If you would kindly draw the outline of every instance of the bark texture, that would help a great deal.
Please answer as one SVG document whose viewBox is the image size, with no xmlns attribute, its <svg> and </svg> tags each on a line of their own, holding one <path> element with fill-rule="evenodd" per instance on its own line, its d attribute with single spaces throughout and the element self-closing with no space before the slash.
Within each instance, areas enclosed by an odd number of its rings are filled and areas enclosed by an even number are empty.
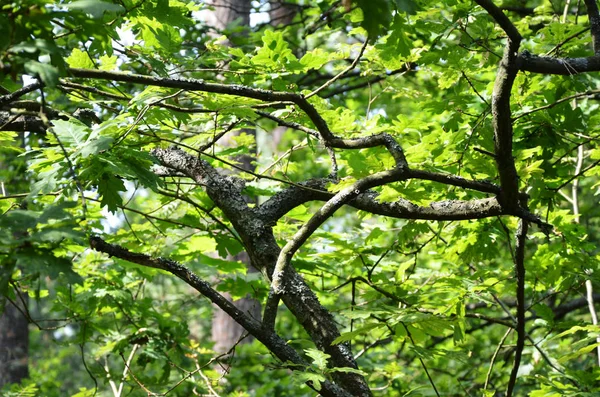
<svg viewBox="0 0 600 397">
<path fill-rule="evenodd" d="M 28 362 L 29 342 L 28 321 L 18 309 L 10 303 L 8 301 L 4 311 L 0 316 L 0 388 L 8 384 L 17 383 L 28 377 Z M 17 303 L 24 309 L 18 300 Z"/>
</svg>

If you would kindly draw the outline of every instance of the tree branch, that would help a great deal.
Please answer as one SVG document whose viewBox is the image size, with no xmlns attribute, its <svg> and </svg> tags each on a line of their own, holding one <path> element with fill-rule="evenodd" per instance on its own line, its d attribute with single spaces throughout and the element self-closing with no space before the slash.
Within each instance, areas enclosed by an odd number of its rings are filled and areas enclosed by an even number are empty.
<svg viewBox="0 0 600 397">
<path fill-rule="evenodd" d="M 307 95 L 306 96 L 307 99 L 317 94 L 324 89 L 328 87 L 347 73 L 354 69 L 359 62 L 368 44 L 368 37 L 361 47 L 359 53 L 352 63 L 347 67 L 339 73 L 327 81 L 322 85 Z"/>
<path fill-rule="evenodd" d="M 544 74 L 569 75 L 574 75 L 579 73 L 594 72 L 600 71 L 600 55 L 595 55 L 590 57 L 580 58 L 557 58 L 534 55 L 528 52 L 524 52 L 518 55 L 518 70 Z"/>
<path fill-rule="evenodd" d="M 494 136 L 495 158 L 500 179 L 501 191 L 499 198 L 503 205 L 513 209 L 518 208 L 519 202 L 518 177 L 512 152 L 513 138 L 513 131 L 510 101 L 512 86 L 519 70 L 517 64 L 517 53 L 520 43 L 520 37 L 515 41 L 509 38 L 505 46 L 503 56 L 499 64 L 492 96 L 492 109 Z"/>
<path fill-rule="evenodd" d="M 514 213 L 502 207 L 496 198 L 475 199 L 462 201 L 458 200 L 449 200 L 432 203 L 426 207 L 416 205 L 407 200 L 401 198 L 394 202 L 379 202 L 378 193 L 372 191 L 367 191 L 346 202 L 349 206 L 378 215 L 401 219 L 446 220 L 456 220 L 479 219 L 501 215 L 514 215 L 525 219 L 540 226 L 546 233 L 553 229 L 551 225 L 545 223 L 537 216 L 524 209 L 517 209 Z M 327 184 L 333 182 L 328 179 L 313 179 L 290 187 L 276 194 L 257 208 L 258 215 L 265 223 L 273 225 L 283 216 L 295 207 L 310 201 L 327 201 L 335 197 L 333 193 L 326 191 Z"/>
<path fill-rule="evenodd" d="M 404 168 L 397 168 L 387 171 L 382 171 L 359 180 L 352 185 L 341 190 L 332 197 L 302 226 L 282 249 L 279 254 L 272 278 L 271 289 L 273 292 L 272 299 L 278 299 L 276 295 L 281 295 L 286 293 L 282 283 L 285 269 L 290 266 L 292 258 L 295 253 L 308 239 L 316 230 L 322 224 L 333 215 L 335 211 L 348 202 L 353 199 L 366 190 L 378 186 L 394 181 L 400 180 L 404 173 Z"/>
<path fill-rule="evenodd" d="M 269 102 L 290 102 L 296 104 L 311 120 L 319 132 L 321 138 L 326 146 L 343 149 L 354 149 L 384 146 L 388 149 L 399 166 L 406 166 L 406 160 L 399 144 L 388 134 L 381 134 L 352 139 L 339 138 L 332 133 L 327 124 L 316 109 L 302 94 L 287 92 L 266 90 L 240 85 L 234 85 L 211 83 L 200 80 L 188 78 L 164 78 L 119 72 L 102 71 L 98 70 L 69 68 L 69 73 L 74 77 L 118 81 L 186 90 L 239 96 Z"/>
<path fill-rule="evenodd" d="M 134 253 L 118 245 L 108 243 L 98 236 L 92 236 L 89 241 L 90 247 L 99 252 L 105 253 L 112 257 L 116 257 L 143 266 L 164 270 L 178 277 L 196 290 L 232 317 L 235 321 L 246 329 L 252 335 L 262 343 L 279 359 L 284 363 L 291 363 L 290 369 L 304 371 L 308 365 L 297 352 L 286 343 L 283 339 L 273 332 L 265 329 L 262 324 L 244 313 L 223 296 L 215 290 L 205 281 L 201 279 L 194 273 L 184 266 L 172 260 L 163 258 L 154 258 L 145 254 Z M 326 381 L 321 384 L 321 391 L 322 396 L 341 397 L 352 397 L 348 393 L 330 382 Z M 309 386 L 314 387 L 309 381 Z"/>
<path fill-rule="evenodd" d="M 35 115 L 26 114 L 20 115 L 5 111 L 0 111 L 0 131 L 7 131 L 24 132 L 26 131 L 36 133 L 42 133 L 46 131 L 46 126 L 42 119 Z"/>
<path fill-rule="evenodd" d="M 517 341 L 515 349 L 515 357 L 512 370 L 507 388 L 506 396 L 511 397 L 516 383 L 517 377 L 525 342 L 527 336 L 525 330 L 525 314 L 526 310 L 525 297 L 525 268 L 524 261 L 525 245 L 528 228 L 528 222 L 520 219 L 516 237 L 515 260 L 515 272 L 517 284 L 517 290 L 516 294 L 517 302 L 516 330 L 517 334 Z"/>
<path fill-rule="evenodd" d="M 257 209 L 248 207 L 242 195 L 243 182 L 237 178 L 222 176 L 206 162 L 177 148 L 157 149 L 151 151 L 165 167 L 185 174 L 206 188 L 206 192 L 213 201 L 225 214 L 241 237 L 252 264 L 255 268 L 260 270 L 269 281 L 275 269 L 275 264 L 281 250 L 276 241 L 270 224 L 266 223 L 258 214 Z M 333 367 L 343 367 L 358 368 L 347 343 L 331 344 L 340 334 L 335 321 L 330 312 L 323 307 L 314 293 L 302 278 L 293 268 L 289 267 L 285 273 L 284 288 L 291 292 L 285 295 L 282 300 L 310 336 L 317 347 L 331 356 L 329 365 Z M 334 371 L 332 376 L 336 383 L 354 396 L 367 397 L 372 395 L 363 376 L 359 374 Z"/>
<path fill-rule="evenodd" d="M 12 93 L 6 95 L 0 96 L 0 106 L 3 106 L 18 99 L 19 98 L 42 87 L 42 82 L 37 82 L 32 84 L 28 85 L 17 90 Z"/>
</svg>

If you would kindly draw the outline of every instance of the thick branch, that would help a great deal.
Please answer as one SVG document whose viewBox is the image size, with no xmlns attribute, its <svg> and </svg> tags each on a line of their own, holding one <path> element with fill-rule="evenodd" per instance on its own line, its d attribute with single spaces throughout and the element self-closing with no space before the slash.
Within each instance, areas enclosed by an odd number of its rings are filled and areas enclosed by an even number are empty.
<svg viewBox="0 0 600 397">
<path fill-rule="evenodd" d="M 554 319 L 556 320 L 564 318 L 568 314 L 576 310 L 588 306 L 588 301 L 587 297 L 581 297 L 561 304 L 554 308 L 553 307 Z M 592 299 L 595 301 L 600 301 L 600 293 L 595 293 L 597 294 L 593 294 Z"/>
<path fill-rule="evenodd" d="M 527 52 L 523 52 L 518 57 L 518 64 L 519 70 L 543 74 L 572 75 L 580 73 L 593 72 L 600 71 L 600 55 L 583 58 L 558 58 L 539 56 L 531 54 Z"/>
<path fill-rule="evenodd" d="M 0 111 L 0 131 L 30 132 L 37 133 L 42 133 L 46 131 L 46 125 L 39 117 L 31 115 L 16 115 L 6 111 Z"/>
<path fill-rule="evenodd" d="M 154 258 L 144 254 L 132 252 L 120 246 L 108 243 L 99 237 L 94 236 L 90 238 L 90 247 L 97 251 L 143 266 L 164 270 L 180 278 L 232 317 L 238 323 L 263 344 L 284 363 L 292 363 L 291 370 L 304 370 L 307 364 L 297 352 L 286 343 L 283 339 L 273 332 L 262 327 L 261 323 L 247 315 L 240 310 L 228 300 L 215 290 L 205 281 L 201 279 L 194 273 L 184 266 L 174 261 L 163 258 Z M 346 397 L 351 395 L 330 382 L 323 382 L 321 394 L 325 396 L 340 397 Z"/>
<path fill-rule="evenodd" d="M 260 270 L 270 281 L 280 249 L 274 237 L 271 226 L 258 216 L 256 209 L 248 207 L 242 195 L 243 183 L 236 178 L 222 176 L 206 162 L 179 149 L 155 149 L 153 153 L 165 167 L 183 173 L 205 187 L 208 195 L 225 214 L 239 234 L 254 267 Z M 313 292 L 302 278 L 293 268 L 288 267 L 284 279 L 285 291 L 292 291 L 283 297 L 283 301 L 307 332 L 317 347 L 331 356 L 330 365 L 334 367 L 343 367 L 358 368 L 347 343 L 331 344 L 340 334 L 335 321 L 331 314 L 321 304 Z M 336 371 L 332 376 L 336 383 L 353 395 L 362 397 L 372 396 L 364 377 L 355 373 L 347 373 Z"/>
<path fill-rule="evenodd" d="M 506 214 L 495 198 L 482 199 L 465 201 L 451 200 L 433 203 L 426 207 L 416 205 L 407 200 L 400 199 L 395 202 L 380 202 L 375 191 L 367 191 L 349 200 L 347 204 L 355 208 L 380 215 L 403 219 L 454 220 L 477 219 Z M 326 191 L 326 185 L 332 181 L 326 179 L 315 179 L 293 186 L 278 193 L 261 205 L 258 209 L 258 214 L 266 223 L 273 224 L 293 208 L 310 201 L 328 201 L 335 197 L 333 193 Z"/>
<path fill-rule="evenodd" d="M 513 137 L 513 131 L 510 102 L 511 92 L 514 81 L 518 72 L 517 61 L 517 52 L 521 41 L 513 41 L 509 39 L 505 47 L 504 53 L 499 65 L 494 87 L 492 99 L 492 109 L 495 144 L 495 157 L 500 178 L 501 189 L 502 189 L 500 197 L 502 204 L 511 208 L 517 208 L 519 200 L 518 181 L 518 177 L 512 153 Z"/>
<path fill-rule="evenodd" d="M 187 175 L 206 188 L 209 195 L 216 205 L 223 209 L 227 209 L 231 217 L 242 219 L 248 219 L 251 215 L 251 211 L 241 193 L 244 187 L 244 183 L 241 179 L 231 176 L 222 176 L 209 164 L 205 161 L 193 156 L 178 148 L 162 149 L 158 148 L 153 150 L 152 154 L 157 157 L 162 164 L 169 169 Z"/>
</svg>

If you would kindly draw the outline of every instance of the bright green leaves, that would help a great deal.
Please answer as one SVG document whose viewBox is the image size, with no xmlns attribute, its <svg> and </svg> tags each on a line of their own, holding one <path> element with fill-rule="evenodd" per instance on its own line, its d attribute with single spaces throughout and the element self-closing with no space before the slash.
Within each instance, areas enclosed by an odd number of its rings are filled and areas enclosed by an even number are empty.
<svg viewBox="0 0 600 397">
<path fill-rule="evenodd" d="M 393 19 L 392 30 L 388 37 L 386 39 L 385 44 L 381 44 L 381 58 L 384 60 L 408 60 L 413 46 L 413 40 L 410 39 L 407 33 L 409 30 L 407 26 L 405 17 L 401 14 L 396 14 Z M 387 63 L 387 67 L 396 68 L 400 66 L 400 64 Z"/>
<path fill-rule="evenodd" d="M 91 159 L 88 166 L 82 171 L 82 175 L 86 178 L 90 178 L 93 184 L 97 186 L 98 192 L 102 197 L 101 205 L 106 206 L 111 212 L 115 212 L 122 203 L 122 199 L 120 194 L 126 190 L 124 179 L 136 180 L 140 182 L 142 186 L 155 190 L 164 185 L 163 181 L 156 176 L 150 169 L 154 162 L 154 158 L 147 153 L 133 149 L 127 149 L 117 148 L 108 153 L 103 153 Z"/>
<path fill-rule="evenodd" d="M 319 69 L 331 60 L 331 53 L 327 52 L 320 48 L 315 48 L 305 53 L 300 60 L 300 63 L 305 66 L 306 70 L 315 69 Z"/>
<path fill-rule="evenodd" d="M 296 57 L 289 48 L 286 42 L 284 41 L 282 32 L 276 31 L 266 30 L 262 38 L 263 46 L 259 48 L 256 54 L 252 59 L 252 63 L 258 66 L 259 65 L 267 69 L 278 70 L 293 70 L 301 66 Z"/>
<path fill-rule="evenodd" d="M 353 341 L 358 339 L 359 337 L 363 337 L 372 334 L 373 330 L 378 329 L 383 329 L 387 326 L 383 323 L 371 323 L 353 331 L 344 333 L 334 340 L 333 343 L 336 344 Z"/>
<path fill-rule="evenodd" d="M 566 57 L 583 57 L 589 55 L 589 37 L 584 33 L 582 34 L 583 29 L 579 24 L 571 23 L 565 23 L 556 20 L 548 23 L 542 28 L 538 30 L 531 40 L 528 40 L 527 49 L 535 53 L 543 53 L 554 54 Z"/>
<path fill-rule="evenodd" d="M 138 17 L 135 21 L 141 29 L 141 37 L 144 41 L 145 47 L 149 50 L 155 50 L 162 54 L 166 55 L 171 54 L 177 50 L 181 43 L 182 39 L 177 29 L 172 26 L 164 24 L 154 19 L 151 19 L 147 17 Z"/>
<path fill-rule="evenodd" d="M 57 185 L 64 175 L 70 175 L 72 177 L 73 170 L 68 169 L 72 166 L 65 159 L 65 150 L 70 159 L 71 164 L 77 164 L 79 158 L 84 159 L 91 155 L 96 154 L 108 148 L 113 139 L 106 137 L 100 137 L 97 132 L 92 132 L 87 126 L 76 120 L 56 120 L 53 122 L 52 133 L 49 133 L 49 141 L 53 146 L 43 149 L 31 166 L 32 170 L 38 172 L 38 181 L 34 183 L 30 195 L 35 195 L 39 193 L 45 194 L 54 191 L 57 187 Z"/>
<path fill-rule="evenodd" d="M 313 387 L 317 390 L 321 390 L 321 382 L 325 381 L 333 372 L 356 373 L 365 376 L 366 373 L 357 369 L 348 367 L 342 367 L 328 368 L 328 363 L 331 355 L 325 353 L 320 350 L 312 348 L 304 349 L 305 354 L 311 361 L 311 371 L 301 372 L 294 372 L 293 376 L 295 380 L 303 382 L 312 382 Z"/>
<path fill-rule="evenodd" d="M 76 121 L 71 121 L 57 120 L 53 122 L 54 126 L 52 130 L 57 137 L 59 141 L 65 145 L 65 147 L 71 147 L 80 148 L 85 141 L 85 138 L 89 135 L 90 131 L 88 127 Z M 58 143 L 55 141 L 50 143 Z"/>
<path fill-rule="evenodd" d="M 219 201 L 210 199 L 203 185 L 187 177 L 156 177 L 151 148 L 178 145 L 191 153 L 202 147 L 202 157 L 220 172 L 245 178 L 249 212 L 290 184 L 329 175 L 332 162 L 321 142 L 301 130 L 279 128 L 256 111 L 267 111 L 289 123 L 315 128 L 301 108 L 286 102 L 268 103 L 237 96 L 69 77 L 61 72 L 59 56 L 71 67 L 132 72 L 146 75 L 204 79 L 208 82 L 306 94 L 326 85 L 310 102 L 335 135 L 349 139 L 387 132 L 402 145 L 412 168 L 497 182 L 491 110 L 492 89 L 505 36 L 485 11 L 467 2 L 434 3 L 378 0 L 302 2 L 294 22 L 284 27 L 259 25 L 232 29 L 245 34 L 228 38 L 229 48 L 207 33 L 196 12 L 201 6 L 174 0 L 74 1 L 63 7 L 27 0 L 7 6 L 10 12 L 0 14 L 0 35 L 16 39 L 0 45 L 3 61 L 44 80 L 44 103 L 65 118 L 83 103 L 105 121 L 87 124 L 71 119 L 52 120 L 52 129 L 44 136 L 0 132 L 1 156 L 27 150 L 2 177 L 21 174 L 34 179 L 21 184 L 5 184 L 13 194 L 30 191 L 27 209 L 15 209 L 22 195 L 0 200 L 0 249 L 3 293 L 11 280 L 40 282 L 39 294 L 29 282 L 27 294 L 57 301 L 52 310 L 77 320 L 74 342 L 120 377 L 123 362 L 118 356 L 136 350 L 132 372 L 153 391 L 177 383 L 175 367 L 187 375 L 214 357 L 207 335 L 212 309 L 165 272 L 87 252 L 81 229 L 107 232 L 107 239 L 132 251 L 176 259 L 232 298 L 265 297 L 269 286 L 240 261 L 229 258 L 243 249 Z M 511 216 L 463 221 L 411 221 L 386 218 L 346 206 L 322 226 L 297 253 L 293 263 L 344 332 L 335 342 L 349 342 L 373 385 L 389 385 L 386 394 L 433 393 L 422 366 L 428 366 L 442 395 L 464 395 L 463 378 L 480 395 L 490 361 L 512 318 L 515 287 L 512 256 L 516 218 Z M 597 104 L 590 98 L 555 103 L 563 97 L 596 88 L 595 78 L 577 75 L 560 78 L 520 73 L 511 94 L 515 159 L 521 186 L 529 196 L 531 209 L 557 227 L 549 238 L 532 226 L 526 249 L 527 331 L 537 342 L 549 334 L 545 348 L 552 360 L 561 358 L 566 368 L 586 368 L 597 334 L 583 327 L 590 320 L 584 308 L 561 317 L 558 307 L 580 297 L 585 279 L 599 283 L 596 226 L 599 167 L 585 169 L 599 160 Z M 551 7 L 543 6 L 527 17 L 505 11 L 528 37 L 522 44 L 540 55 L 563 43 L 551 56 L 589 52 L 588 33 L 577 36 L 578 23 L 558 24 Z M 407 201 L 425 207 L 440 200 L 468 200 L 494 196 L 456 186 L 412 179 L 374 189 L 374 204 Z M 315 348 L 289 311 L 280 311 L 277 327 L 285 325 L 285 336 L 310 365 L 298 378 L 318 388 L 336 372 L 353 372 L 347 368 L 331 368 L 331 356 Z M 354 150 L 335 149 L 339 177 L 326 188 L 333 193 L 366 176 L 396 166 L 385 148 Z M 228 376 L 231 389 L 253 390 L 257 395 L 301 395 L 303 391 L 265 376 L 265 366 L 253 358 Z M 281 246 L 322 206 L 321 202 L 309 201 L 295 207 L 272 227 Z M 563 378 L 529 376 L 518 392 L 572 393 Z M 573 216 L 570 196 L 579 147 L 583 147 L 584 172 L 579 186 L 580 225 Z M 549 372 L 528 343 L 525 354 L 531 376 Z M 511 367 L 496 361 L 488 384 L 504 385 Z M 232 164 L 249 155 L 256 158 L 256 174 L 240 173 Z M 72 263 L 86 281 L 69 289 L 64 282 Z M 263 347 L 238 345 L 235 356 L 241 352 L 267 354 Z M 356 58 L 367 35 L 369 41 L 357 65 L 338 77 Z M 176 393 L 188 396 L 197 384 L 179 383 Z M 80 200 L 83 194 L 86 205 L 60 207 L 61 199 Z M 514 332 L 501 348 L 510 362 Z M 52 87 L 59 75 L 78 85 Z M 9 76 L 0 83 L 11 91 L 20 87 Z M 227 130 L 228 144 L 208 145 Z M 586 386 L 585 377 L 572 370 L 567 375 Z M 47 288 L 37 274 L 57 279 Z M 187 324 L 195 324 L 191 343 Z M 40 90 L 23 99 L 37 99 Z"/>
<path fill-rule="evenodd" d="M 94 64 L 87 53 L 76 48 L 72 52 L 70 56 L 66 60 L 67 64 L 73 68 L 92 69 L 96 68 Z"/>
<path fill-rule="evenodd" d="M 586 326 L 574 326 L 555 336 L 556 339 L 569 335 L 569 336 L 577 333 L 580 334 L 578 339 L 572 346 L 573 351 L 563 356 L 559 359 L 559 363 L 564 364 L 569 361 L 590 353 L 597 347 L 600 346 L 600 342 L 596 342 L 600 335 L 600 327 L 597 325 L 588 325 Z"/>
<path fill-rule="evenodd" d="M 305 349 L 305 351 L 306 355 L 312 359 L 312 363 L 320 370 L 325 370 L 327 366 L 327 362 L 328 360 L 331 356 L 319 350 L 315 349 Z"/>
<path fill-rule="evenodd" d="M 141 49 L 147 56 L 151 57 L 153 64 L 160 70 L 165 69 L 161 62 L 156 62 L 156 54 L 160 55 L 163 59 L 169 59 L 177 56 L 178 52 L 181 51 L 181 45 L 183 38 L 180 29 L 190 27 L 194 22 L 188 15 L 193 11 L 197 11 L 200 7 L 191 2 L 187 3 L 176 1 L 159 0 L 155 2 L 146 2 L 132 14 L 130 21 L 134 31 L 139 32 L 138 38 L 142 40 Z"/>
<path fill-rule="evenodd" d="M 18 153 L 23 151 L 23 148 L 19 147 L 16 137 L 19 135 L 15 132 L 9 131 L 0 131 L 0 152 L 4 151 L 8 151 Z"/>
<path fill-rule="evenodd" d="M 178 0 L 156 0 L 158 1 L 144 2 L 138 10 L 137 15 L 144 16 L 157 21 L 162 25 L 166 25 L 179 28 L 186 28 L 194 25 L 195 21 L 190 17 L 190 13 L 196 11 L 200 10 L 203 5 L 200 5 L 193 2 L 186 2 Z"/>
</svg>

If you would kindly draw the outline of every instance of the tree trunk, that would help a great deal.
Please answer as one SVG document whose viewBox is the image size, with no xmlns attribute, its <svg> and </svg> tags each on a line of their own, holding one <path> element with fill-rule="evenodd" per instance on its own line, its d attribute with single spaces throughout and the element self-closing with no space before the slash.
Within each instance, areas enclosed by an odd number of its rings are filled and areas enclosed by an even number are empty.
<svg viewBox="0 0 600 397">
<path fill-rule="evenodd" d="M 28 320 L 22 313 L 25 309 L 24 305 L 27 304 L 27 295 L 23 296 L 24 303 L 17 297 L 14 301 L 18 308 L 8 301 L 4 296 L 0 295 L 0 388 L 8 384 L 19 383 L 28 376 L 29 336 Z M 15 166 L 15 154 L 5 154 L 0 157 L 0 168 L 7 172 L 0 177 L 0 195 L 7 195 L 15 192 L 8 192 L 9 187 L 19 192 L 20 188 L 26 181 L 26 173 L 11 168 Z M 18 137 L 22 147 L 26 147 L 22 133 Z"/>
<path fill-rule="evenodd" d="M 249 27 L 250 18 L 251 0 L 213 0 L 210 4 L 215 10 L 204 15 L 205 21 L 208 25 L 222 32 L 228 25 L 237 22 L 239 26 Z"/>
<path fill-rule="evenodd" d="M 269 12 L 270 20 L 271 25 L 276 26 L 282 26 L 289 25 L 293 20 L 298 10 L 298 6 L 293 4 L 286 3 L 285 0 L 278 0 L 276 1 L 270 1 L 270 8 Z"/>
<path fill-rule="evenodd" d="M 205 15 L 207 24 L 220 31 L 224 30 L 231 23 L 236 22 L 241 26 L 249 26 L 251 4 L 251 0 L 213 0 L 211 4 L 213 5 L 214 11 Z M 235 345 L 243 334 L 245 330 L 223 311 L 215 307 L 215 312 L 212 324 L 212 338 L 215 343 L 213 349 L 219 353 L 225 353 Z M 260 303 L 254 299 L 247 297 L 233 302 L 236 307 L 255 318 L 261 318 L 261 312 Z M 254 268 L 249 265 L 249 257 L 245 252 L 228 259 L 235 260 L 239 260 L 247 264 L 248 268 L 248 272 L 257 272 Z M 242 167 L 246 169 L 252 169 L 251 158 L 244 158 L 239 160 Z M 245 338 L 242 343 L 252 342 L 252 338 Z M 227 145 L 228 136 L 220 142 Z M 253 135 L 254 131 L 244 131 Z M 229 300 L 231 295 L 224 294 Z"/>
<path fill-rule="evenodd" d="M 4 311 L 0 316 L 0 388 L 7 384 L 18 383 L 23 379 L 28 377 L 28 354 L 29 342 L 28 321 L 18 309 L 10 303 L 8 301 Z M 16 303 L 23 309 L 21 304 L 17 299 Z"/>
</svg>

